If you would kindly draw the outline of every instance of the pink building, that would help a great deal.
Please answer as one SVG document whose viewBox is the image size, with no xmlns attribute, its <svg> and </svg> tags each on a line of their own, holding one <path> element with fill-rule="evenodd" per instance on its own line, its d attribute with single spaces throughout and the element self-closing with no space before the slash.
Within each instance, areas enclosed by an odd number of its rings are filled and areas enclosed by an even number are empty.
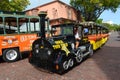
<svg viewBox="0 0 120 80">
<path fill-rule="evenodd" d="M 63 3 L 63 2 L 58 0 L 54 0 L 54 1 L 41 5 L 32 9 L 26 11 L 26 14 L 29 15 L 39 15 L 37 14 L 41 11 L 47 11 L 47 16 L 50 20 L 50 24 L 52 25 L 53 24 L 65 23 L 72 22 L 81 21 L 81 17 L 79 16 L 78 18 L 77 13 L 77 12 L 74 8 L 67 4 Z"/>
</svg>

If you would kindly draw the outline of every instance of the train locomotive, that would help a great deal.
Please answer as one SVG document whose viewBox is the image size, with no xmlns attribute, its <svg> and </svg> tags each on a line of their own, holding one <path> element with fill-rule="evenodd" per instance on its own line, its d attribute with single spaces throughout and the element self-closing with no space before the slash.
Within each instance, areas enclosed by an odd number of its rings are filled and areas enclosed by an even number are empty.
<svg viewBox="0 0 120 80">
<path fill-rule="evenodd" d="M 32 50 L 29 56 L 29 63 L 38 68 L 40 67 L 40 68 L 49 70 L 53 72 L 56 72 L 60 74 L 63 74 L 64 72 L 69 70 L 77 64 L 81 63 L 81 62 L 85 56 L 89 56 L 93 55 L 93 50 L 92 46 L 88 40 L 87 37 L 84 36 L 84 32 L 82 28 L 79 24 L 71 23 L 62 24 L 54 25 L 50 28 L 52 29 L 48 31 L 45 30 L 45 23 L 46 19 L 45 17 L 47 14 L 43 12 L 39 15 L 40 17 L 41 35 L 39 39 L 35 40 L 32 45 Z M 76 42 L 74 35 L 74 27 L 76 27 L 76 25 L 79 29 L 79 33 L 81 36 L 80 44 L 79 44 L 78 48 L 75 48 L 75 40 Z M 48 33 L 52 36 L 46 37 L 46 32 L 50 32 Z"/>
</svg>

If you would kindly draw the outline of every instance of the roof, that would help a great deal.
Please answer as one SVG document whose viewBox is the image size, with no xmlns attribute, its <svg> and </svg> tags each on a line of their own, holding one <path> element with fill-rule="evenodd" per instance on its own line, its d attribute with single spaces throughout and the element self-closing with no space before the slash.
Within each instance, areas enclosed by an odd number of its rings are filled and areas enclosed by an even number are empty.
<svg viewBox="0 0 120 80">
<path fill-rule="evenodd" d="M 73 23 L 64 23 L 62 24 L 52 25 L 52 27 L 59 27 L 71 25 L 76 25 Z"/>
<path fill-rule="evenodd" d="M 0 22 L 4 21 L 2 19 L 4 16 L 6 22 L 7 21 L 15 21 L 15 23 L 17 18 L 23 18 L 20 20 L 24 21 L 28 21 L 28 19 L 32 19 L 30 20 L 35 21 L 39 19 L 39 16 L 28 16 L 23 13 L 25 12 L 12 12 L 4 11 L 0 11 Z"/>
<path fill-rule="evenodd" d="M 29 16 L 24 13 L 26 12 L 21 12 L 15 11 L 17 12 L 13 11 L 4 11 L 0 10 L 0 17 L 9 17 L 22 18 L 22 17 L 29 18 L 40 18 L 37 16 Z"/>
<path fill-rule="evenodd" d="M 6 11 L 0 10 L 0 14 L 14 14 L 21 15 L 25 15 L 25 12 L 13 11 Z"/>
<path fill-rule="evenodd" d="M 100 27 L 104 29 L 109 29 L 103 25 L 90 21 L 88 22 L 81 22 L 80 25 L 82 25 L 84 27 L 91 27 L 89 26 L 94 27 L 95 26 L 96 27 Z"/>
<path fill-rule="evenodd" d="M 52 21 L 63 20 L 68 21 L 75 22 L 77 21 L 66 18 L 64 18 L 60 17 L 62 18 L 53 19 L 49 20 Z"/>
<path fill-rule="evenodd" d="M 23 13 L 25 12 L 12 12 L 4 11 L 0 11 L 0 23 L 3 24 L 4 24 L 3 21 L 3 19 L 6 24 L 6 21 L 9 26 L 17 26 L 17 21 L 18 19 L 20 24 L 19 25 L 23 23 L 24 22 L 28 22 L 30 19 L 30 22 L 38 22 L 40 18 L 39 16 L 28 16 Z M 2 26 L 1 24 L 0 26 Z"/>
<path fill-rule="evenodd" d="M 87 22 L 81 22 L 80 25 L 82 25 L 84 27 L 100 27 L 101 25 L 91 21 Z"/>
<path fill-rule="evenodd" d="M 57 2 L 63 4 L 72 8 L 75 9 L 75 8 L 59 0 L 54 0 L 54 1 L 41 5 L 33 8 L 25 11 L 25 12 L 28 11 L 36 9 L 40 7 L 46 6 L 47 5 L 52 4 Z"/>
</svg>

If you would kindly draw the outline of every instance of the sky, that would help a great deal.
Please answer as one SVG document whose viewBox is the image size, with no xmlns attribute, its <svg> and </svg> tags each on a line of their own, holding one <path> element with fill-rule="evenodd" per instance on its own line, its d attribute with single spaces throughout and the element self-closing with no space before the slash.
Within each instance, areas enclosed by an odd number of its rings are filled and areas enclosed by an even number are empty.
<svg viewBox="0 0 120 80">
<path fill-rule="evenodd" d="M 117 11 L 117 12 L 114 13 L 110 11 L 104 11 L 99 18 L 102 19 L 103 19 L 104 22 L 110 21 L 111 22 L 114 24 L 120 24 L 120 7 Z M 30 0 L 30 4 L 31 3 L 27 8 L 26 10 L 33 8 L 38 6 L 49 2 L 53 1 L 55 0 Z M 60 0 L 63 2 L 69 4 L 70 0 Z"/>
</svg>

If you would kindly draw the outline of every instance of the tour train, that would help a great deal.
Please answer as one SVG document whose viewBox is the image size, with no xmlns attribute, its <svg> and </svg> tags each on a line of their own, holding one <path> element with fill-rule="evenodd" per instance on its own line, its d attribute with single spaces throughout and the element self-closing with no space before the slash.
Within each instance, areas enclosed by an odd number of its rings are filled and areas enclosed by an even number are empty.
<svg viewBox="0 0 120 80">
<path fill-rule="evenodd" d="M 40 38 L 39 38 L 33 42 L 32 47 L 31 54 L 30 52 L 29 59 L 29 63 L 38 68 L 46 69 L 52 71 L 52 72 L 56 72 L 60 74 L 62 74 L 67 71 L 68 71 L 72 68 L 77 64 L 82 63 L 80 62 L 84 59 L 83 58 L 88 56 L 89 57 L 93 55 L 94 50 L 98 49 L 100 47 L 104 44 L 105 44 L 108 38 L 108 29 L 100 25 L 98 25 L 94 23 L 89 22 L 83 23 L 72 23 L 60 24 L 51 26 L 51 29 L 47 30 L 45 30 L 45 22 L 46 18 L 45 18 L 47 14 L 43 12 L 42 11 L 40 15 L 39 13 L 40 20 L 40 24 L 41 28 Z M 74 34 L 74 28 L 77 27 L 79 32 L 80 37 L 79 44 L 78 48 L 75 47 L 76 43 L 76 40 Z M 48 34 L 47 36 L 45 35 Z"/>
</svg>

